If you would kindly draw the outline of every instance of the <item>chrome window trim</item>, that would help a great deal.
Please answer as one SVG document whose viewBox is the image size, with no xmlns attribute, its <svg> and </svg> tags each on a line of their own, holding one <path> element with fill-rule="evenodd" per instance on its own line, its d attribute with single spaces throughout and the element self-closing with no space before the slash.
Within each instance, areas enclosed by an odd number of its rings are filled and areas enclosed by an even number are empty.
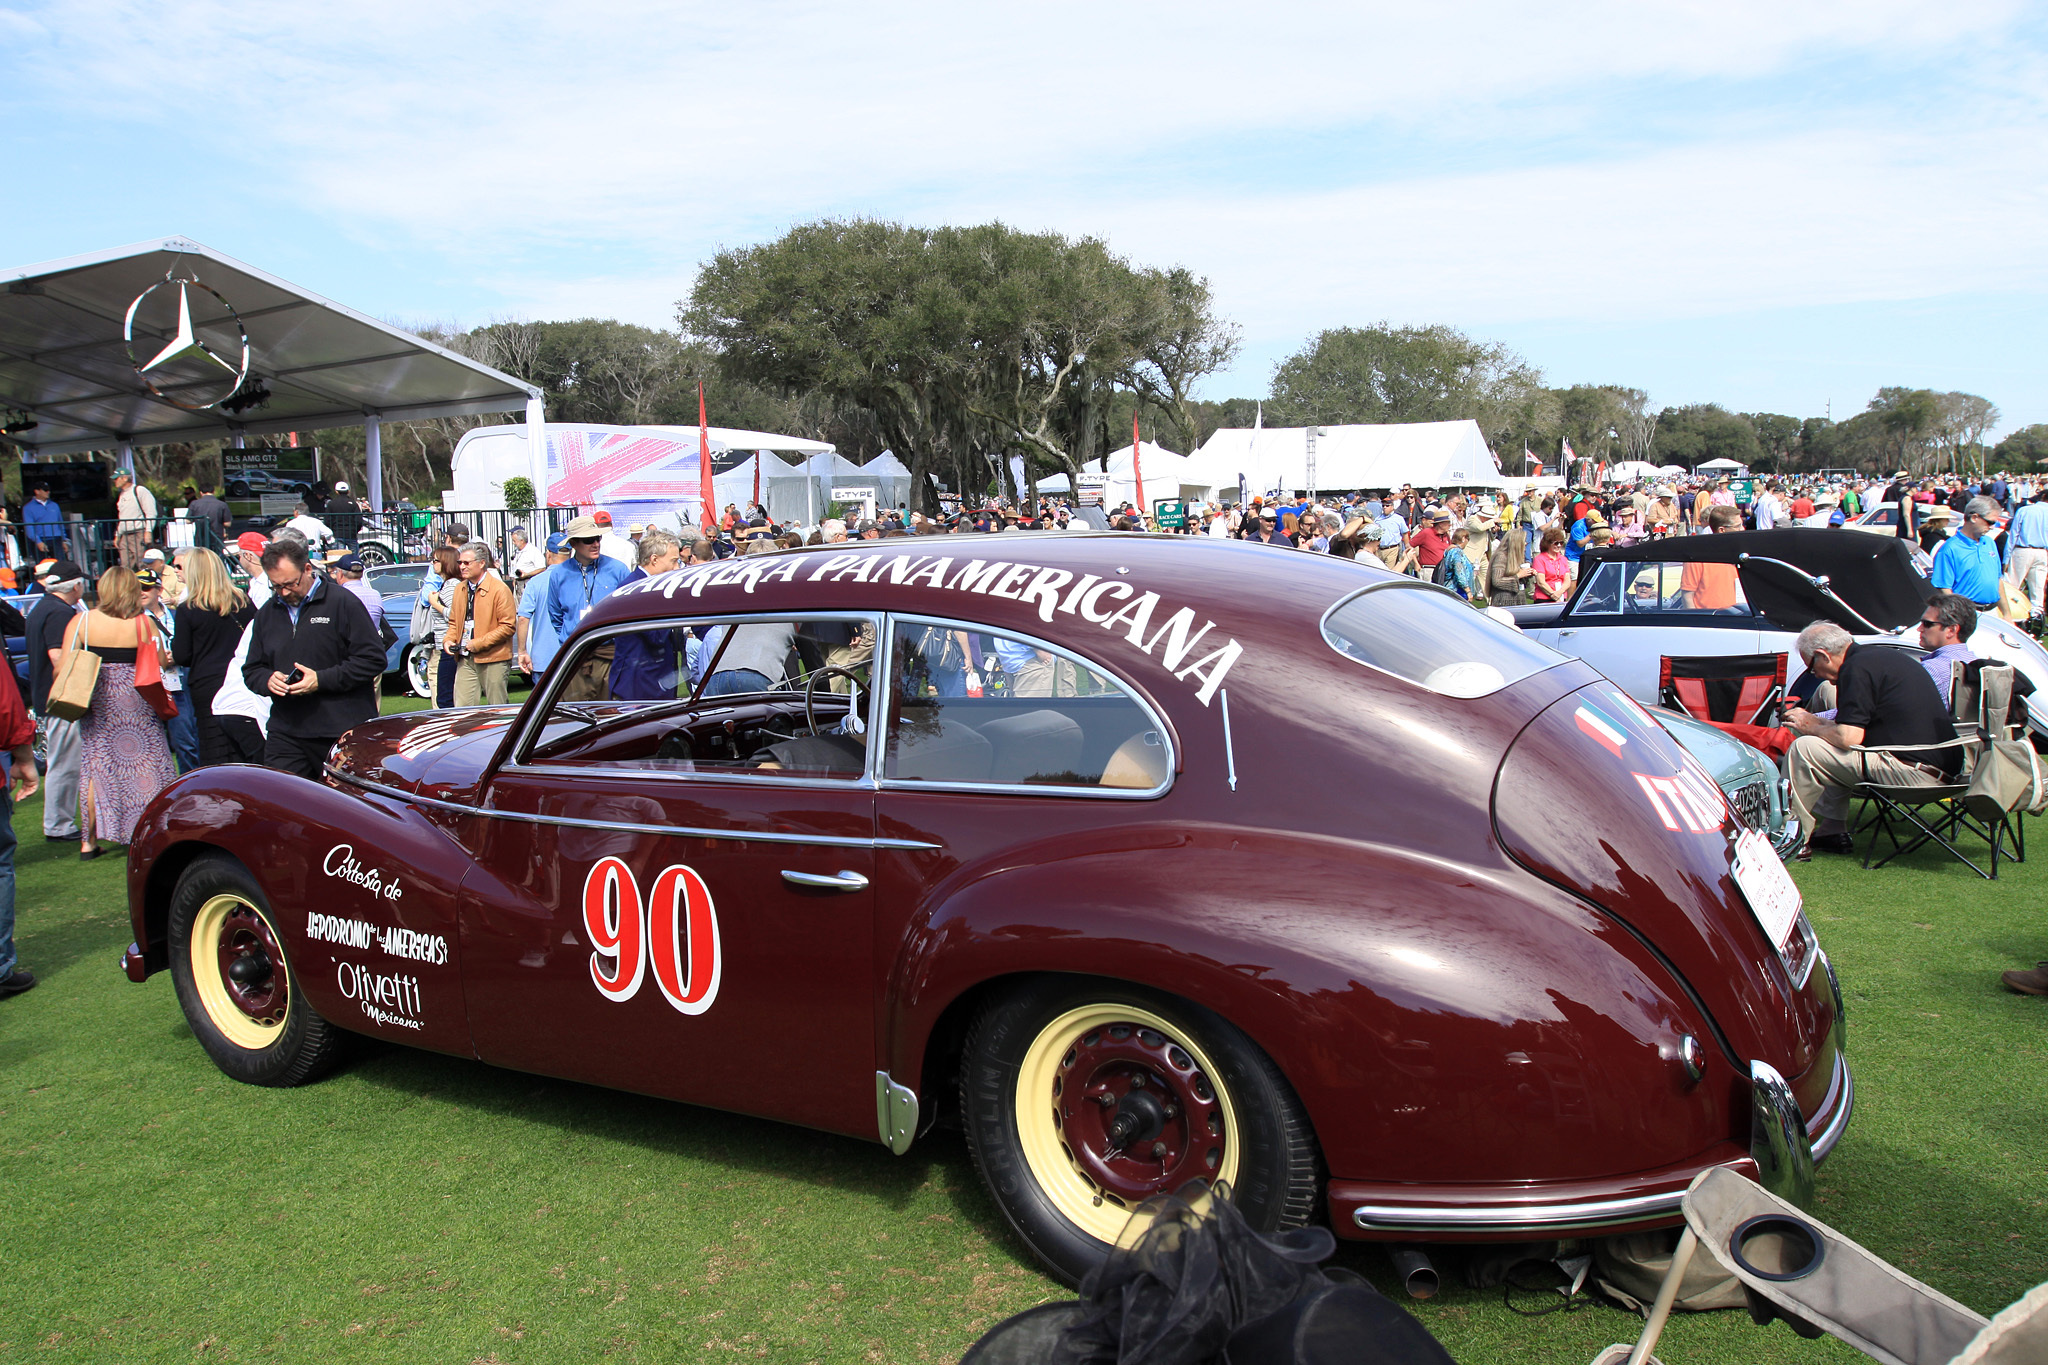
<svg viewBox="0 0 2048 1365">
<path fill-rule="evenodd" d="M 1384 591 L 1426 591 L 1441 594 L 1465 610 L 1472 610 L 1470 604 L 1446 587 L 1402 576 L 1372 583 L 1340 597 L 1324 611 L 1318 621 L 1318 634 L 1337 657 L 1355 665 L 1376 671 L 1405 685 L 1451 701 L 1478 701 L 1498 694 L 1553 669 L 1578 660 L 1516 627 L 1515 633 L 1556 656 L 1554 661 L 1519 677 L 1505 682 L 1501 687 L 1475 697 L 1458 697 L 1426 687 L 1423 683 L 1349 654 L 1338 648 L 1330 638 L 1328 622 L 1337 611 L 1369 594 Z"/>
<path fill-rule="evenodd" d="M 674 771 L 623 767 L 602 769 L 604 776 L 683 783 L 719 782 L 734 779 L 771 782 L 777 787 L 803 787 L 837 791 L 858 790 L 872 792 L 874 785 L 865 772 L 842 779 L 829 779 L 796 775 L 778 776 L 783 770 L 732 769 L 690 773 Z M 548 775 L 582 778 L 592 777 L 594 769 L 547 763 L 508 764 L 500 771 L 508 775 Z"/>
<path fill-rule="evenodd" d="M 809 835 L 769 831 L 744 831 L 698 827 L 653 825 L 514 812 L 485 807 L 475 807 L 414 794 L 328 767 L 325 771 L 335 779 L 400 801 L 463 815 L 524 823 L 741 842 L 754 842 L 873 849 L 931 851 L 943 846 L 925 841 L 872 837 Z"/>
<path fill-rule="evenodd" d="M 1155 800 L 1171 790 L 1179 770 L 1180 756 L 1177 735 L 1150 697 L 1118 670 L 1105 667 L 1065 647 L 1014 630 L 966 620 L 922 614 L 885 613 L 886 632 L 878 645 L 878 654 L 886 655 L 881 664 L 882 676 L 875 685 L 876 697 L 893 697 L 894 667 L 893 636 L 898 623 L 937 627 L 1001 636 L 1028 643 L 1113 680 L 1151 722 L 1166 752 L 1166 777 L 1153 788 L 1141 789 L 979 782 L 942 782 L 887 778 L 882 771 L 888 748 L 888 735 L 882 732 L 871 748 L 871 775 L 880 789 L 890 791 L 970 792 L 1055 797 L 1078 797 L 1113 800 Z M 885 728 L 888 724 L 890 707 L 877 704 Z"/>
<path fill-rule="evenodd" d="M 887 614 L 880 611 L 826 610 L 822 611 L 715 613 L 703 616 L 671 616 L 622 622 L 596 628 L 575 643 L 577 658 L 602 641 L 646 629 L 695 628 L 783 621 L 792 622 L 857 620 L 874 624 L 880 640 Z M 524 758 L 545 723 L 545 717 L 574 670 L 550 666 L 542 698 L 532 703 L 499 771 L 533 772 L 547 769 L 547 763 L 529 763 Z M 876 689 L 871 686 L 868 701 L 868 735 L 875 734 Z M 801 689 L 767 693 L 727 694 L 731 696 L 788 695 L 801 696 Z M 868 772 L 873 772 L 876 744 L 869 743 Z M 766 778 L 781 785 L 792 785 L 793 779 Z M 691 774 L 667 774 L 670 778 L 687 779 L 698 776 Z M 557 662 L 564 661 L 567 649 L 557 655 Z M 640 775 L 636 769 L 618 769 L 622 772 Z M 587 769 L 565 769 L 582 775 Z M 829 783 L 836 789 L 847 783 Z M 704 775 L 722 779 L 726 774 Z M 734 773 L 752 780 L 748 774 Z"/>
</svg>

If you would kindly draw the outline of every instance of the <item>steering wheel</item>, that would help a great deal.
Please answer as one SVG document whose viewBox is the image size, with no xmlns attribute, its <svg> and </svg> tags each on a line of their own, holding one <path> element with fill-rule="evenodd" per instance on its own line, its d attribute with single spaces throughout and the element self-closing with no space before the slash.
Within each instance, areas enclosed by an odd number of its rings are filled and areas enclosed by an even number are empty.
<svg viewBox="0 0 2048 1365">
<path fill-rule="evenodd" d="M 816 690 L 820 680 L 835 675 L 844 676 L 854 686 L 861 685 L 861 680 L 855 672 L 843 666 L 825 666 L 812 672 L 807 679 L 804 692 L 806 721 L 811 735 L 816 737 L 820 733 L 815 717 L 815 706 Z"/>
</svg>

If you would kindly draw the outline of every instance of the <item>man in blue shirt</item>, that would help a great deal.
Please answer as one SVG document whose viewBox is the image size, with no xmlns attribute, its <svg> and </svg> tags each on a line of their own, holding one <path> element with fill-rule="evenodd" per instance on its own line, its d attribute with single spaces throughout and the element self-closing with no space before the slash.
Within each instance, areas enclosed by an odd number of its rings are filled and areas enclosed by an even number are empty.
<svg viewBox="0 0 2048 1365">
<path fill-rule="evenodd" d="M 1592 546 L 1592 531 L 1608 527 L 1605 518 L 1596 510 L 1588 508 L 1583 516 L 1573 523 L 1568 534 L 1564 552 L 1568 561 L 1576 566 L 1580 561 L 1585 550 Z"/>
<path fill-rule="evenodd" d="M 589 609 L 621 585 L 632 571 L 626 564 L 601 553 L 602 530 L 590 516 L 578 516 L 564 530 L 572 557 L 550 573 L 546 599 L 549 622 L 558 639 L 564 641 Z"/>
<path fill-rule="evenodd" d="M 546 567 L 526 580 L 518 606 L 516 624 L 518 666 L 534 680 L 544 673 L 558 651 L 560 642 L 547 609 L 547 593 L 555 567 L 569 558 L 569 543 L 565 534 L 556 532 L 546 542 Z"/>
<path fill-rule="evenodd" d="M 69 559 L 68 540 L 64 518 L 59 505 L 52 499 L 47 483 L 39 483 L 32 489 L 32 496 L 24 507 L 22 520 L 25 536 L 29 542 L 30 560 L 38 562 L 46 558 Z"/>
<path fill-rule="evenodd" d="M 2044 609 L 2044 580 L 2048 580 L 2048 487 L 2044 487 L 2018 509 L 2006 538 L 2008 566 L 2013 577 L 2022 585 L 2030 603 L 2030 621 L 2037 623 L 2042 620 Z"/>
<path fill-rule="evenodd" d="M 1969 501 L 1965 509 L 1964 524 L 1960 532 L 1944 541 L 1935 554 L 1930 578 L 1935 586 L 1958 593 L 1980 609 L 1995 608 L 1998 602 L 1998 583 L 2001 573 L 2000 553 L 1988 535 L 1999 519 L 2000 512 L 1995 500 L 1979 497 Z"/>
</svg>

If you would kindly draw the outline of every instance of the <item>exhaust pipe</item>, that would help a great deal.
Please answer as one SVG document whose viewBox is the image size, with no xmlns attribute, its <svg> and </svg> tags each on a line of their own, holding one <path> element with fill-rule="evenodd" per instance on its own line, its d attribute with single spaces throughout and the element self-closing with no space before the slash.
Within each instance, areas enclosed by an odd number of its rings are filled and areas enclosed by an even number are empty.
<svg viewBox="0 0 2048 1365">
<path fill-rule="evenodd" d="M 1440 1276 L 1428 1252 L 1418 1245 L 1393 1245 L 1387 1250 L 1395 1272 L 1409 1298 L 1419 1300 L 1426 1300 L 1434 1297 L 1440 1290 Z"/>
</svg>

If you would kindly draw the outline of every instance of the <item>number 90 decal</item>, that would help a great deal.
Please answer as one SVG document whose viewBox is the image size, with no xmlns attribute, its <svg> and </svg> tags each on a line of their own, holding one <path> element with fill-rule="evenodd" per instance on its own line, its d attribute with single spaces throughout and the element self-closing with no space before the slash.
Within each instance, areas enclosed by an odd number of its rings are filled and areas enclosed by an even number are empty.
<svg viewBox="0 0 2048 1365">
<path fill-rule="evenodd" d="M 583 925 L 594 949 L 590 961 L 591 977 L 599 992 L 614 1002 L 632 999 L 650 968 L 664 997 L 675 1009 L 689 1016 L 704 1013 L 717 997 L 722 967 L 718 924 L 712 898 L 701 876 L 685 865 L 670 866 L 659 874 L 644 904 L 632 871 L 616 857 L 604 857 L 589 871 L 583 891 Z"/>
</svg>

